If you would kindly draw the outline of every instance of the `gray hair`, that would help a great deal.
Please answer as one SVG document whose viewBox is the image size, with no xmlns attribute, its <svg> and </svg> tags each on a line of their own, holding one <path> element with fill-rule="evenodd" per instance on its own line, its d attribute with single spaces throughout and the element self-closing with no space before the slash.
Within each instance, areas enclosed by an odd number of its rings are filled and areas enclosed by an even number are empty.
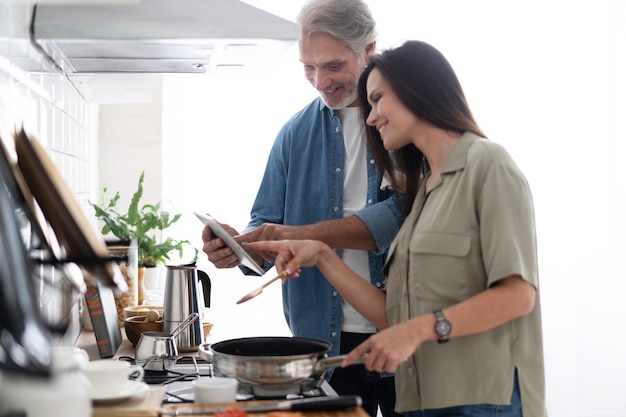
<svg viewBox="0 0 626 417">
<path fill-rule="evenodd" d="M 316 32 L 321 32 L 329 34 L 345 42 L 352 51 L 359 53 L 370 43 L 376 41 L 376 25 L 369 8 L 362 0 L 309 0 L 302 8 L 297 19 L 301 26 L 302 36 L 309 36 Z"/>
</svg>

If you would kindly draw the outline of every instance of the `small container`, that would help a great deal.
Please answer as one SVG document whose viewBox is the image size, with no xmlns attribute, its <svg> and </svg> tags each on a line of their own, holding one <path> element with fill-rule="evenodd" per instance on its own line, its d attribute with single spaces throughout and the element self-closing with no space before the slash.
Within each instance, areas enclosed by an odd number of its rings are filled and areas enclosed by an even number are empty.
<svg viewBox="0 0 626 417">
<path fill-rule="evenodd" d="M 170 369 L 176 362 L 178 358 L 178 352 L 175 339 L 180 333 L 192 324 L 196 322 L 199 317 L 199 313 L 192 313 L 177 327 L 171 333 L 165 332 L 142 332 L 135 350 L 135 362 L 146 370 L 159 371 L 165 371 Z"/>
<path fill-rule="evenodd" d="M 194 394 L 194 403 L 231 403 L 236 401 L 236 397 L 238 385 L 238 381 L 236 378 L 220 377 L 201 377 L 192 382 Z"/>
<path fill-rule="evenodd" d="M 135 362 L 146 370 L 162 372 L 171 369 L 178 359 L 178 351 L 174 339 L 170 333 L 158 332 L 142 332 L 135 349 Z"/>
<path fill-rule="evenodd" d="M 150 310 L 155 310 L 159 312 L 160 317 L 163 317 L 163 305 L 143 305 L 141 306 L 133 306 L 125 307 L 123 311 L 124 320 L 130 317 L 142 316 L 146 316 Z"/>
<path fill-rule="evenodd" d="M 124 327 L 127 338 L 132 344 L 135 348 L 143 331 L 144 332 L 163 332 L 163 320 L 160 318 L 153 322 L 147 321 L 145 316 L 134 316 L 126 319 Z"/>
</svg>

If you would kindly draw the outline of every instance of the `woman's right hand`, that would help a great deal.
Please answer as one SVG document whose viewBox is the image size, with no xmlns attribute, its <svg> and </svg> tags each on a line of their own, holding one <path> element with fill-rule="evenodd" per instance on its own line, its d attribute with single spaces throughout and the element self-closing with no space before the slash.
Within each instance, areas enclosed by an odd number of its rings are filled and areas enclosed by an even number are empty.
<svg viewBox="0 0 626 417">
<path fill-rule="evenodd" d="M 251 242 L 244 245 L 251 249 L 271 252 L 276 255 L 275 265 L 277 272 L 283 276 L 283 280 L 299 277 L 299 267 L 317 266 L 322 273 L 330 283 L 344 298 L 350 304 L 362 314 L 374 325 L 381 330 L 389 327 L 385 311 L 385 293 L 360 276 L 344 263 L 331 247 L 319 240 L 282 240 L 280 241 L 267 241 Z M 386 362 L 381 366 L 394 366 Z"/>
<path fill-rule="evenodd" d="M 392 373 L 396 372 L 398 365 L 410 357 L 418 348 L 425 339 L 424 333 L 421 329 L 425 326 L 429 328 L 434 328 L 434 319 L 428 315 L 417 317 L 382 330 L 374 334 L 347 354 L 341 366 L 344 367 L 350 365 L 363 356 L 367 355 L 363 365 L 369 370 L 379 372 L 387 372 Z"/>
<path fill-rule="evenodd" d="M 328 252 L 334 253 L 330 247 L 321 241 L 311 240 L 281 240 L 279 241 L 261 241 L 244 243 L 244 246 L 253 250 L 269 252 L 275 254 L 275 262 L 276 270 L 280 273 L 286 271 L 288 277 L 296 277 L 300 267 L 312 266 L 317 265 Z"/>
</svg>

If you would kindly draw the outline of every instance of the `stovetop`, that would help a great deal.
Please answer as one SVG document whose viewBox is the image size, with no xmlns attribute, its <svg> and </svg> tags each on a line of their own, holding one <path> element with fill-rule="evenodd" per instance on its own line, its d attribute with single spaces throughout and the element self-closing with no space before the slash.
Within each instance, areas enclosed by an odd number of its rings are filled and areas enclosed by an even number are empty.
<svg viewBox="0 0 626 417">
<path fill-rule="evenodd" d="M 166 393 L 162 403 L 170 403 L 193 402 L 193 390 L 192 381 L 199 378 L 208 378 L 213 377 L 213 365 L 202 359 L 194 356 L 183 356 L 178 358 L 176 363 L 169 371 L 153 371 L 145 370 L 144 375 L 144 382 L 150 385 L 162 384 L 166 386 Z M 292 399 L 323 396 L 336 396 L 337 394 L 325 380 L 320 383 L 318 381 L 306 380 L 296 385 L 255 385 L 240 383 L 237 395 L 237 401 L 246 401 L 260 399 Z M 125 360 L 134 363 L 134 357 L 122 356 L 117 360 Z"/>
</svg>

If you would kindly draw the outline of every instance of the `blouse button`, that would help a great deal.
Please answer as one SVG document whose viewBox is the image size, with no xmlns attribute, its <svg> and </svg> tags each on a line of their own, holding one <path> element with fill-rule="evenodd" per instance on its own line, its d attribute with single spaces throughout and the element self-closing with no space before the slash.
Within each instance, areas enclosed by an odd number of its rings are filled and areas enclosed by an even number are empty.
<svg viewBox="0 0 626 417">
<path fill-rule="evenodd" d="M 407 368 L 407 372 L 409 375 L 413 375 L 414 373 L 414 372 L 413 368 L 409 368 L 411 367 Z"/>
</svg>

